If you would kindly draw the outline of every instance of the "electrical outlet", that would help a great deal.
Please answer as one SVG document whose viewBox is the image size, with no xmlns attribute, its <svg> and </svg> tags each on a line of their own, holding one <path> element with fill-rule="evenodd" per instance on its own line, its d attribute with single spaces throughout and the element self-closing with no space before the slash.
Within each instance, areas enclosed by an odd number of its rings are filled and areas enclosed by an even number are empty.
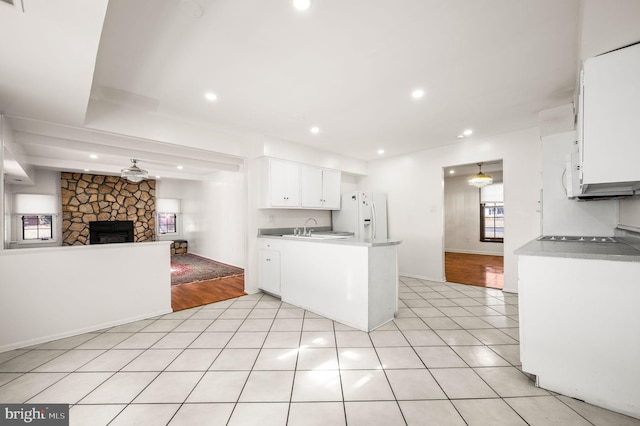
<svg viewBox="0 0 640 426">
<path fill-rule="evenodd" d="M 272 223 L 272 224 L 276 222 L 275 217 L 274 215 L 269 215 L 268 218 L 268 223 Z"/>
</svg>

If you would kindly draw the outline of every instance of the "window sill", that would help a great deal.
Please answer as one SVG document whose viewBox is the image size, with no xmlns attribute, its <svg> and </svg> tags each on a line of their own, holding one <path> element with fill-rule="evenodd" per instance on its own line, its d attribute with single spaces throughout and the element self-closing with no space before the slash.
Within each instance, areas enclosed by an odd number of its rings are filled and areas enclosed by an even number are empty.
<svg viewBox="0 0 640 426">
<path fill-rule="evenodd" d="M 43 239 L 23 240 L 19 240 L 16 242 L 18 245 L 27 244 L 40 244 L 53 243 L 57 242 L 57 239 Z"/>
</svg>

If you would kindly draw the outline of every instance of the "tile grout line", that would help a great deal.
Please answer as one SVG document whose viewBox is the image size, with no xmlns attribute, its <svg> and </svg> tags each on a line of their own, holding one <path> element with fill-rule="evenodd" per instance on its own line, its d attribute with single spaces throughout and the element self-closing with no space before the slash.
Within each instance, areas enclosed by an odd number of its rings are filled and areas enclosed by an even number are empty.
<svg viewBox="0 0 640 426">
<path fill-rule="evenodd" d="M 167 423 L 168 425 L 184 405 L 193 392 L 202 381 L 211 367 L 215 362 L 222 352 L 220 349 L 220 352 L 216 355 L 209 365 L 206 370 L 203 371 L 201 376 L 196 382 L 191 390 L 187 394 L 182 402 L 180 403 L 178 408 L 173 414 Z M 200 336 L 206 332 L 207 327 L 200 332 L 197 337 L 190 342 L 165 368 L 163 372 L 174 362 L 178 359 L 180 355 L 184 353 Z M 203 309 L 199 309 L 199 310 L 189 317 L 180 323 L 182 324 L 192 317 Z M 234 302 L 232 302 L 223 312 L 223 313 L 230 309 Z M 213 320 L 209 326 L 211 326 L 219 317 L 222 313 Z M 154 380 L 149 383 L 149 385 L 159 377 L 159 374 Z M 131 400 L 131 404 L 135 399 L 135 398 Z M 236 297 L 235 299 L 230 299 L 235 301 Z M 183 372 L 179 371 L 178 373 Z M 129 403 L 127 407 L 130 405 Z"/>
</svg>

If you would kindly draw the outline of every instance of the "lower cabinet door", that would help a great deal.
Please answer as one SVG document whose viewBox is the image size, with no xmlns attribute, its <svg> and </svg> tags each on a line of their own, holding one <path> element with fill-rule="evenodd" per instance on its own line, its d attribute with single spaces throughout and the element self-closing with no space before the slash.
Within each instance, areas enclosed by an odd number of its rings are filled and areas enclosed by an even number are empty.
<svg viewBox="0 0 640 426">
<path fill-rule="evenodd" d="M 272 294 L 280 296 L 281 279 L 280 252 L 276 250 L 264 249 L 259 249 L 259 288 Z"/>
</svg>

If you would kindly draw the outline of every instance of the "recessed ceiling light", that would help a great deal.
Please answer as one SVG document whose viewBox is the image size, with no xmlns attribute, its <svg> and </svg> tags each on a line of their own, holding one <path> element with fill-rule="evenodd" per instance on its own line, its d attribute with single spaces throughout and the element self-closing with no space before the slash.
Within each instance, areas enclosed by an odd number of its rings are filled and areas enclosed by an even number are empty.
<svg viewBox="0 0 640 426">
<path fill-rule="evenodd" d="M 314 126 L 310 128 L 310 132 L 314 134 L 318 134 L 320 131 L 319 127 L 315 126 Z"/>
<path fill-rule="evenodd" d="M 211 92 L 207 92 L 205 95 L 205 98 L 210 101 L 214 101 L 217 100 L 217 95 L 215 93 Z"/>
<path fill-rule="evenodd" d="M 457 139 L 461 139 L 465 137 L 464 136 L 463 134 L 458 134 L 460 135 L 456 136 Z"/>
<path fill-rule="evenodd" d="M 160 176 L 155 176 L 156 179 L 160 179 L 162 177 Z"/>
<path fill-rule="evenodd" d="M 417 99 L 419 99 L 423 97 L 425 93 L 423 89 L 414 89 L 411 94 L 412 98 Z"/>
<path fill-rule="evenodd" d="M 86 169 L 85 167 L 84 171 L 87 172 L 91 171 L 89 170 L 91 169 Z"/>
<path fill-rule="evenodd" d="M 88 156 L 92 159 L 97 159 L 98 157 L 98 155 L 96 154 L 91 154 Z"/>
<path fill-rule="evenodd" d="M 293 0 L 292 2 L 293 6 L 296 10 L 303 11 L 309 9 L 311 5 L 311 0 Z"/>
<path fill-rule="evenodd" d="M 466 129 L 468 130 L 464 130 L 463 133 L 464 136 L 469 136 L 474 132 L 470 129 Z"/>
<path fill-rule="evenodd" d="M 183 166 L 182 165 L 178 165 L 177 168 L 178 170 L 182 170 L 183 168 Z"/>
<path fill-rule="evenodd" d="M 384 154 L 385 150 L 384 152 L 384 149 L 378 149 L 377 153 L 380 155 Z"/>
<path fill-rule="evenodd" d="M 455 170 L 451 170 L 450 169 L 449 174 L 455 174 Z"/>
</svg>

